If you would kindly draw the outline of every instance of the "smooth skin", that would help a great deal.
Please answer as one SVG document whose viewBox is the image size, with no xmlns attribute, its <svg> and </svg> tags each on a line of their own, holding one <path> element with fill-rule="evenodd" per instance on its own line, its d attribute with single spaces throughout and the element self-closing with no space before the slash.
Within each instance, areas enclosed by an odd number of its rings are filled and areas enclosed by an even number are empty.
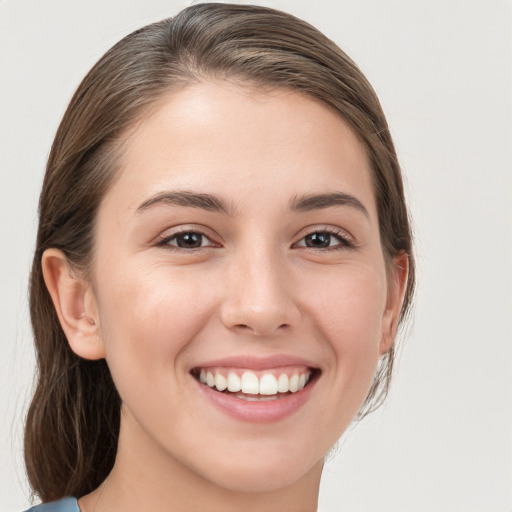
<svg viewBox="0 0 512 512">
<path fill-rule="evenodd" d="M 99 489 L 78 501 L 83 511 L 280 511 L 315 512 L 324 456 L 347 427 L 365 399 L 379 359 L 393 344 L 407 277 L 407 257 L 402 254 L 387 262 L 382 250 L 368 158 L 360 142 L 339 114 L 313 98 L 283 88 L 265 92 L 226 82 L 198 83 L 168 94 L 125 136 L 120 172 L 99 208 L 92 275 L 83 280 L 71 269 L 60 252 L 51 248 L 42 256 L 45 279 L 71 347 L 78 355 L 90 359 L 106 358 L 123 402 L 118 457 L 99 500 Z M 253 423 L 235 419 L 208 402 L 190 371 L 208 361 L 233 355 L 263 357 L 278 354 L 308 359 L 321 372 L 305 405 L 278 422 Z M 313 195 L 329 196 L 325 204 L 306 200 Z M 205 207 L 196 194 L 215 198 Z"/>
</svg>

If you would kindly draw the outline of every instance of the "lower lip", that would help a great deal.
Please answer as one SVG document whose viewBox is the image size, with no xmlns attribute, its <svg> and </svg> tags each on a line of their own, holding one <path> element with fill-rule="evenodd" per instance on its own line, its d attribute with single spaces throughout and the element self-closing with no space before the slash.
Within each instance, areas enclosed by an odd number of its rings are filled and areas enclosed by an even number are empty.
<svg viewBox="0 0 512 512">
<path fill-rule="evenodd" d="M 285 418 L 291 415 L 303 406 L 309 398 L 316 382 L 318 378 L 313 378 L 302 390 L 274 400 L 264 401 L 247 401 L 228 394 L 216 391 L 194 379 L 204 396 L 215 406 L 223 412 L 236 419 L 241 421 L 257 423 L 264 423 L 275 422 Z"/>
</svg>

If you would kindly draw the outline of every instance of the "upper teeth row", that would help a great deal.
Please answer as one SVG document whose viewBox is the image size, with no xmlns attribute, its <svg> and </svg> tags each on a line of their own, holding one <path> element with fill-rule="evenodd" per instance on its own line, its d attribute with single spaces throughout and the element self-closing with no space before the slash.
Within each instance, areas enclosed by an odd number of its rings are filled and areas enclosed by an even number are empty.
<svg viewBox="0 0 512 512">
<path fill-rule="evenodd" d="M 227 390 L 231 392 L 241 392 L 250 394 L 273 395 L 279 393 L 296 392 L 304 388 L 310 377 L 311 372 L 301 373 L 294 373 L 290 377 L 284 373 L 280 374 L 277 379 L 272 373 L 263 374 L 261 378 L 251 371 L 245 371 L 240 378 L 235 372 L 229 372 L 227 378 L 218 371 L 213 372 L 201 370 L 199 377 L 200 382 L 220 391 Z"/>
</svg>

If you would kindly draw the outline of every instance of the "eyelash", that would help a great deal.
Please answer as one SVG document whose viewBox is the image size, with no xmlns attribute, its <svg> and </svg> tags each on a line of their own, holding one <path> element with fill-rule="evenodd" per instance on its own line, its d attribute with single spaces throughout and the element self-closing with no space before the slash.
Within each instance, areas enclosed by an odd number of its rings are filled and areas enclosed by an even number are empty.
<svg viewBox="0 0 512 512">
<path fill-rule="evenodd" d="M 294 243 L 292 247 L 302 247 L 309 250 L 335 251 L 353 249 L 355 246 L 354 242 L 350 239 L 345 232 L 339 229 L 331 228 L 324 228 L 311 231 L 302 237 L 298 242 Z M 169 250 L 174 251 L 183 251 L 188 252 L 201 250 L 210 247 L 218 247 L 219 245 L 212 241 L 210 237 L 200 230 L 189 229 L 174 233 L 159 240 L 156 245 L 158 246 L 165 247 Z M 181 247 L 169 243 L 182 235 L 196 235 L 211 242 L 207 245 L 201 245 L 197 247 Z M 332 246 L 322 247 L 313 247 L 305 245 L 306 238 L 315 235 L 326 235 L 337 239 L 338 243 Z M 298 245 L 304 241 L 304 245 Z"/>
<path fill-rule="evenodd" d="M 343 230 L 334 228 L 323 228 L 314 230 L 308 233 L 299 240 L 299 242 L 295 243 L 294 246 L 304 247 L 304 248 L 312 250 L 335 251 L 351 249 L 356 248 L 354 243 Z M 314 235 L 320 235 L 318 234 L 326 235 L 338 239 L 338 243 L 332 246 L 315 248 L 316 247 L 309 247 L 305 245 L 297 245 L 301 242 L 305 241 L 307 237 Z"/>
<path fill-rule="evenodd" d="M 199 230 L 191 229 L 187 229 L 177 232 L 163 238 L 157 242 L 157 246 L 161 246 L 173 251 L 196 251 L 200 249 L 204 249 L 206 247 L 214 247 L 218 245 L 211 241 L 210 237 L 203 232 Z M 202 244 L 198 247 L 192 247 L 188 248 L 170 244 L 171 241 L 183 235 L 196 235 L 205 239 L 207 239 L 211 244 L 204 246 Z"/>
</svg>

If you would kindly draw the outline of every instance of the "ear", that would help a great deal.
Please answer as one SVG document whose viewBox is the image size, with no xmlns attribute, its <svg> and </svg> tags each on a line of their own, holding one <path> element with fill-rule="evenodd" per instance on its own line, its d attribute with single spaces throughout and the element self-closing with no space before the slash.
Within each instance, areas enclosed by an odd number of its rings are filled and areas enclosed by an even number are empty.
<svg viewBox="0 0 512 512">
<path fill-rule="evenodd" d="M 381 355 L 387 353 L 393 345 L 396 335 L 401 310 L 404 299 L 407 284 L 409 269 L 409 262 L 407 254 L 403 252 L 393 258 L 392 267 L 389 271 L 388 280 L 388 291 L 386 307 L 383 317 L 383 332 L 379 350 Z"/>
<path fill-rule="evenodd" d="M 92 288 L 88 282 L 73 271 L 63 252 L 57 249 L 48 249 L 43 253 L 42 266 L 44 280 L 51 297 L 62 328 L 71 348 L 77 355 L 86 359 L 95 360 L 105 358 L 105 351 L 100 335 L 99 321 L 97 304 Z"/>
</svg>

